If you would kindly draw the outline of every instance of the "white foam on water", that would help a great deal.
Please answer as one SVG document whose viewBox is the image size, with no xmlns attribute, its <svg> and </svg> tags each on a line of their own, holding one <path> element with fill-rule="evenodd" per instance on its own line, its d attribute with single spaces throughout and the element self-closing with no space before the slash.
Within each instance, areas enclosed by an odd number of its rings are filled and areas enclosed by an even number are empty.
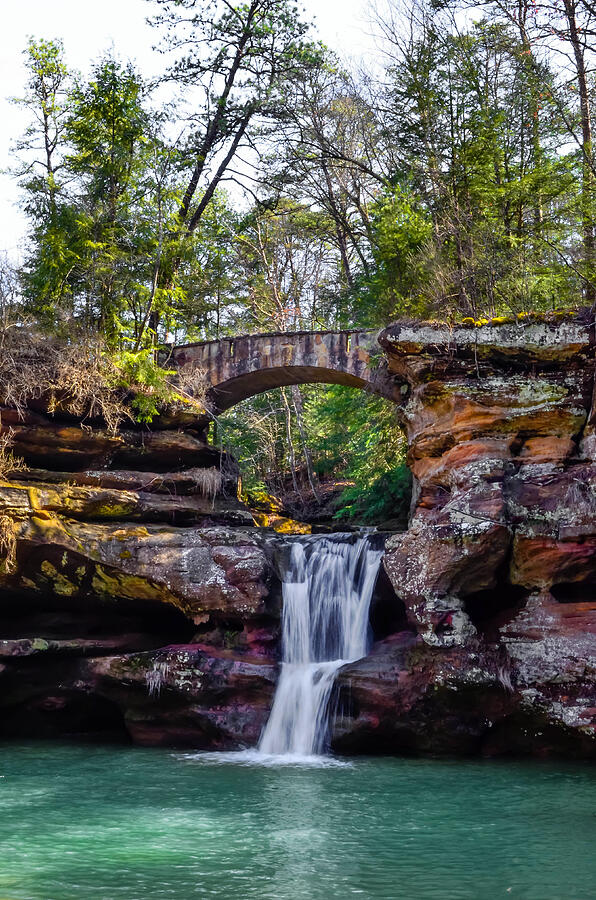
<svg viewBox="0 0 596 900">
<path fill-rule="evenodd" d="M 289 753 L 277 755 L 262 753 L 258 748 L 242 751 L 201 751 L 172 754 L 177 759 L 205 765 L 236 765 L 241 766 L 275 768 L 279 767 L 312 768 L 353 768 L 352 762 L 325 755 L 304 755 Z"/>
</svg>

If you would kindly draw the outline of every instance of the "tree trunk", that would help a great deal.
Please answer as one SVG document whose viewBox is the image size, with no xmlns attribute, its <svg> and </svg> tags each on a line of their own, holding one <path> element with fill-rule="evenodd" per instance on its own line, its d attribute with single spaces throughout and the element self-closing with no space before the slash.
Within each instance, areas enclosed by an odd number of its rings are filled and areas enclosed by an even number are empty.
<svg viewBox="0 0 596 900">
<path fill-rule="evenodd" d="M 582 223 L 586 288 L 586 302 L 592 308 L 596 303 L 596 288 L 593 282 L 594 271 L 595 241 L 593 214 L 594 177 L 591 116 L 591 104 L 588 85 L 588 76 L 585 63 L 584 47 L 580 38 L 576 12 L 577 6 L 575 0 L 564 0 L 564 7 L 569 29 L 569 39 L 572 45 L 579 92 L 582 140 Z"/>
<path fill-rule="evenodd" d="M 286 395 L 285 388 L 281 387 L 280 392 L 285 415 L 286 433 L 287 438 L 293 487 L 295 492 L 299 495 L 299 489 L 296 476 L 296 463 L 294 446 L 293 444 L 291 430 L 291 411 L 288 400 Z"/>
<path fill-rule="evenodd" d="M 320 503 L 320 497 L 316 485 L 316 477 L 314 472 L 310 450 L 307 443 L 306 432 L 304 427 L 302 395 L 298 385 L 293 385 L 291 389 L 292 396 L 298 427 L 300 433 L 302 445 L 307 471 L 308 481 L 315 499 Z"/>
</svg>

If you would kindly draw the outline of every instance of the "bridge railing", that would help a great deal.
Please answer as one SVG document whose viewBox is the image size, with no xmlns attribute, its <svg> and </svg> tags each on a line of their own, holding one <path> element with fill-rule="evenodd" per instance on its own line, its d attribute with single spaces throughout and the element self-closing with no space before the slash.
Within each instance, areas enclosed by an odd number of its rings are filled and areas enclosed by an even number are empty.
<svg viewBox="0 0 596 900">
<path fill-rule="evenodd" d="M 210 344 L 219 344 L 227 342 L 233 342 L 241 340 L 263 338 L 287 338 L 320 335 L 344 335 L 348 336 L 357 335 L 374 335 L 378 334 L 379 329 L 363 329 L 353 328 L 351 329 L 328 329 L 315 331 L 309 330 L 305 330 L 286 332 L 259 332 L 234 335 L 224 335 L 218 339 L 211 339 L 183 344 L 167 345 L 174 352 L 179 349 L 203 346 Z"/>
</svg>

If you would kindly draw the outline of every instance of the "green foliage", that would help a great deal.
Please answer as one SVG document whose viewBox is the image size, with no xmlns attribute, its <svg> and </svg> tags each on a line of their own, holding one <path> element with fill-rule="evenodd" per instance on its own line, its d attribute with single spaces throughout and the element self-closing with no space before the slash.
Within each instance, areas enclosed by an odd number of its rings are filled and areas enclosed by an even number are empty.
<svg viewBox="0 0 596 900">
<path fill-rule="evenodd" d="M 401 315 L 407 314 L 425 317 L 429 312 L 429 305 L 423 289 L 428 281 L 428 272 L 422 255 L 432 236 L 432 218 L 412 188 L 393 187 L 377 200 L 371 209 L 372 248 L 374 264 L 369 273 L 362 275 L 355 289 L 352 320 L 362 327 L 379 326 Z"/>
<path fill-rule="evenodd" d="M 175 399 L 176 391 L 171 382 L 171 378 L 176 375 L 176 371 L 164 369 L 156 363 L 153 350 L 149 348 L 135 352 L 125 351 L 115 354 L 112 358 L 120 374 L 120 386 L 131 392 L 130 405 L 138 422 L 150 423 L 159 412 L 161 408 Z"/>
<path fill-rule="evenodd" d="M 60 188 L 55 181 L 50 203 L 44 200 L 50 189 L 38 183 L 25 182 L 33 224 L 29 254 L 23 272 L 23 283 L 29 310 L 48 327 L 59 328 L 63 317 L 74 317 L 100 332 L 112 347 L 130 325 L 130 307 L 142 302 L 143 283 L 150 281 L 151 257 L 146 255 L 156 243 L 156 237 L 138 228 L 146 217 L 141 214 L 150 188 L 148 166 L 155 148 L 149 149 L 148 114 L 142 104 L 143 83 L 130 66 L 122 66 L 109 57 L 96 64 L 88 81 L 79 81 L 70 86 L 62 101 L 60 132 L 56 130 L 54 152 L 59 158 Z M 44 109 L 44 87 L 41 93 L 30 97 L 28 103 L 37 118 Z"/>
<path fill-rule="evenodd" d="M 405 463 L 405 438 L 397 422 L 393 406 L 388 402 L 355 389 L 338 386 L 325 386 L 311 389 L 305 408 L 305 417 L 311 437 L 311 447 L 316 468 L 321 476 L 332 473 L 354 482 L 343 491 L 335 517 L 365 522 L 393 521 L 403 525 L 407 518 L 411 488 L 409 471 Z"/>
<path fill-rule="evenodd" d="M 183 247 L 184 253 L 178 274 L 179 294 L 176 306 L 176 323 L 180 323 L 188 340 L 199 340 L 207 334 L 216 338 L 228 331 L 230 318 L 238 299 L 240 278 L 236 249 L 239 227 L 239 217 L 232 207 L 227 192 L 218 189 L 206 209 L 192 238 L 186 240 Z"/>
<path fill-rule="evenodd" d="M 278 392 L 274 391 L 259 395 L 238 405 L 230 410 L 217 421 L 217 438 L 229 452 L 239 460 L 241 467 L 243 492 L 249 493 L 280 494 L 284 493 L 284 481 L 288 471 L 287 444 Z"/>
<path fill-rule="evenodd" d="M 396 527 L 404 530 L 407 525 L 407 519 L 411 496 L 411 474 L 405 463 L 405 462 L 382 472 L 382 465 L 376 465 L 372 480 L 367 479 L 372 473 L 364 473 L 356 467 L 352 474 L 356 484 L 345 489 L 341 498 L 341 506 L 335 515 L 336 519 L 353 519 L 359 522 Z"/>
<path fill-rule="evenodd" d="M 32 116 L 23 136 L 14 147 L 17 163 L 13 171 L 15 175 L 21 178 L 27 192 L 27 212 L 33 216 L 51 215 L 55 207 L 56 198 L 61 188 L 63 179 L 58 174 L 61 164 L 61 143 L 68 111 L 68 94 L 72 83 L 63 57 L 63 47 L 60 41 L 36 40 L 30 38 L 24 53 L 28 74 L 25 96 L 12 99 L 14 103 L 29 110 Z"/>
<path fill-rule="evenodd" d="M 405 464 L 405 441 L 392 404 L 356 389 L 333 385 L 313 385 L 302 388 L 304 424 L 314 471 L 321 483 L 338 481 L 345 484 L 335 512 L 336 517 L 358 523 L 385 523 L 392 527 L 403 527 L 407 519 L 411 489 L 409 472 Z M 246 401 L 227 413 L 219 422 L 219 436 L 225 446 L 240 460 L 244 494 L 253 498 L 255 506 L 271 493 L 295 507 L 294 512 L 300 517 L 300 504 L 293 495 L 289 473 L 291 465 L 286 427 L 278 391 L 271 391 Z M 291 407 L 291 440 L 294 445 L 298 480 L 305 499 L 312 495 L 306 478 L 304 453 L 295 408 Z"/>
<path fill-rule="evenodd" d="M 281 200 L 272 208 L 254 208 L 240 222 L 235 235 L 237 298 L 241 304 L 241 309 L 234 321 L 235 329 L 247 327 L 251 330 L 274 330 L 278 331 L 312 329 L 326 325 L 329 317 L 328 301 L 335 292 L 333 260 L 328 238 L 330 223 L 326 215 L 305 205 L 288 200 Z"/>
</svg>

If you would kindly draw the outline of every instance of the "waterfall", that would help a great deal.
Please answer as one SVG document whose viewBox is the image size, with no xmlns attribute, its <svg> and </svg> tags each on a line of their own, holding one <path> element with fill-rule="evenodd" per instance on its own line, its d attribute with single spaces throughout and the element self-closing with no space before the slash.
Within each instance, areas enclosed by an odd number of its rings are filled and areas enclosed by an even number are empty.
<svg viewBox="0 0 596 900">
<path fill-rule="evenodd" d="M 374 549 L 371 536 L 342 534 L 301 538 L 292 543 L 289 564 L 283 578 L 282 667 L 269 719 L 260 740 L 259 752 L 270 755 L 312 756 L 324 752 L 327 740 L 330 699 L 336 672 L 344 664 L 366 655 L 370 641 L 368 617 L 370 604 L 383 551 Z"/>
</svg>

